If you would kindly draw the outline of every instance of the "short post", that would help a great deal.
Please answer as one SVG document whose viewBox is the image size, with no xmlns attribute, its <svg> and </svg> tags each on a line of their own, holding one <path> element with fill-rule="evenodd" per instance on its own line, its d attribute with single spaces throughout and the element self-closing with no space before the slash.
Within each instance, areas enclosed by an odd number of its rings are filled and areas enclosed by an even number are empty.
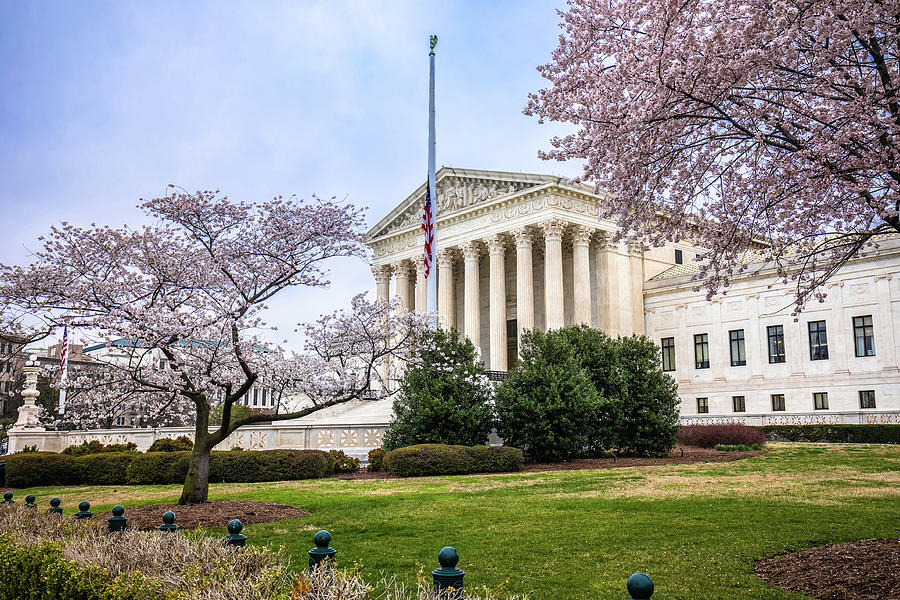
<svg viewBox="0 0 900 600">
<path fill-rule="evenodd" d="M 53 497 L 50 501 L 50 509 L 48 510 L 48 514 L 62 514 L 63 510 L 60 505 L 62 501 L 57 497 Z"/>
<path fill-rule="evenodd" d="M 34 494 L 28 494 L 25 499 L 25 506 L 29 508 L 37 508 L 37 504 L 35 503 L 36 497 Z"/>
<path fill-rule="evenodd" d="M 448 590 L 450 598 L 462 600 L 463 596 L 463 578 L 465 572 L 455 567 L 459 560 L 459 553 L 452 547 L 448 546 L 441 549 L 438 555 L 438 560 L 441 566 L 437 569 L 433 570 L 432 574 L 435 588 L 441 591 Z"/>
<path fill-rule="evenodd" d="M 631 600 L 650 600 L 654 590 L 654 585 L 650 577 L 646 573 L 638 572 L 631 575 L 626 582 L 626 586 Z"/>
<path fill-rule="evenodd" d="M 2 504 L 10 505 L 14 504 L 13 499 L 13 492 L 9 491 L 5 491 L 3 495 L 4 500 L 3 500 Z"/>
<path fill-rule="evenodd" d="M 108 519 L 108 533 L 119 532 L 124 532 L 127 528 L 127 517 L 124 516 L 125 508 L 121 505 L 117 505 L 113 507 L 112 512 L 113 516 Z"/>
<path fill-rule="evenodd" d="M 93 514 L 90 510 L 90 503 L 87 501 L 81 501 L 78 506 L 79 511 L 74 514 L 75 519 L 92 519 Z"/>
<path fill-rule="evenodd" d="M 237 519 L 233 519 L 227 524 L 228 533 L 224 539 L 225 546 L 245 547 L 246 543 L 246 536 L 241 533 L 243 526 L 241 521 Z"/>
<path fill-rule="evenodd" d="M 176 532 L 180 527 L 175 523 L 176 519 L 176 514 L 172 511 L 167 511 L 162 515 L 163 524 L 157 527 L 158 530 L 165 532 Z"/>
<path fill-rule="evenodd" d="M 309 559 L 309 571 L 311 572 L 315 566 L 325 561 L 332 561 L 337 551 L 329 546 L 332 539 L 330 533 L 325 530 L 320 530 L 314 536 L 315 547 L 308 551 Z"/>
</svg>

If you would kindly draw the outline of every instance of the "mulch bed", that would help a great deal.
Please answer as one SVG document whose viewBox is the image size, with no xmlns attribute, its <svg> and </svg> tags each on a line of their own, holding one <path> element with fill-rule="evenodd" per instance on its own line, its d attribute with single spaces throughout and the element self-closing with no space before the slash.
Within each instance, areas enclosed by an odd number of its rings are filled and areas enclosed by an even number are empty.
<svg viewBox="0 0 900 600">
<path fill-rule="evenodd" d="M 587 469 L 605 469 L 653 465 L 686 464 L 701 462 L 723 462 L 739 460 L 760 454 L 764 451 L 719 451 L 709 448 L 686 447 L 678 447 L 666 457 L 654 458 L 589 458 L 550 463 L 536 463 L 524 465 L 523 472 L 534 472 Z M 379 472 L 370 473 L 363 469 L 355 473 L 344 473 L 337 476 L 341 479 L 382 479 L 395 478 L 391 473 Z"/>
<path fill-rule="evenodd" d="M 828 545 L 777 556 L 768 556 L 757 562 L 755 571 L 758 577 L 781 588 L 802 593 L 821 600 L 884 600 L 890 598 L 900 598 L 900 537 L 890 539 L 866 540 Z"/>
<path fill-rule="evenodd" d="M 128 518 L 128 528 L 142 530 L 152 530 L 162 523 L 162 514 L 170 510 L 176 513 L 176 524 L 183 528 L 192 529 L 200 527 L 225 526 L 230 520 L 238 518 L 244 525 L 269 522 L 305 516 L 310 513 L 303 509 L 274 502 L 258 501 L 237 501 L 225 500 L 193 505 L 159 504 L 132 506 L 127 507 L 124 516 Z M 106 519 L 112 516 L 112 512 L 105 512 L 94 517 Z"/>
</svg>

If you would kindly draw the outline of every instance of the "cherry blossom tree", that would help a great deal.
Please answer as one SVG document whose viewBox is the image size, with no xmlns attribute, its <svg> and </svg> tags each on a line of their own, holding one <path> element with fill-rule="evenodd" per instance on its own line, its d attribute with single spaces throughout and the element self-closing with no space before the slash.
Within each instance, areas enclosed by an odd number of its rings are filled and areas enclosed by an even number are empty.
<svg viewBox="0 0 900 600">
<path fill-rule="evenodd" d="M 583 178 L 608 191 L 605 216 L 617 218 L 629 238 L 657 244 L 688 237 L 707 250 L 700 258 L 700 277 L 712 295 L 746 267 L 748 254 L 776 268 L 779 277 L 796 283 L 796 311 L 812 296 L 824 298 L 819 286 L 848 260 L 885 235 L 900 232 L 900 164 L 898 160 L 900 121 L 900 62 L 900 2 L 871 0 L 678 0 L 569 0 L 567 11 L 561 12 L 563 33 L 549 63 L 538 68 L 551 85 L 531 95 L 525 113 L 575 125 L 574 133 L 554 139 L 544 158 L 585 160 Z"/>
<path fill-rule="evenodd" d="M 53 228 L 31 266 L 0 266 L 0 329 L 17 331 L 28 325 L 32 339 L 59 329 L 63 324 L 89 331 L 107 342 L 107 352 L 99 354 L 97 368 L 82 369 L 69 385 L 81 391 L 73 397 L 65 418 L 81 427 L 105 426 L 107 417 L 130 402 L 144 405 L 148 424 L 195 423 L 194 448 L 180 503 L 204 502 L 207 498 L 210 451 L 239 427 L 258 422 L 297 418 L 383 389 L 384 363 L 400 366 L 413 339 L 427 324 L 427 317 L 400 310 L 396 302 L 368 302 L 363 295 L 355 297 L 349 310 L 339 310 L 305 326 L 305 352 L 291 355 L 263 340 L 265 303 L 287 287 L 328 285 L 323 261 L 338 256 L 362 256 L 363 211 L 316 198 L 311 203 L 280 198 L 258 203 L 235 203 L 210 190 L 193 193 L 175 193 L 140 204 L 157 223 L 137 229 L 96 226 L 81 228 L 66 223 Z M 254 384 L 274 387 L 307 399 L 300 409 L 275 414 L 252 413 L 232 419 L 231 409 Z M 210 408 L 221 405 L 221 425 L 210 429 Z"/>
</svg>

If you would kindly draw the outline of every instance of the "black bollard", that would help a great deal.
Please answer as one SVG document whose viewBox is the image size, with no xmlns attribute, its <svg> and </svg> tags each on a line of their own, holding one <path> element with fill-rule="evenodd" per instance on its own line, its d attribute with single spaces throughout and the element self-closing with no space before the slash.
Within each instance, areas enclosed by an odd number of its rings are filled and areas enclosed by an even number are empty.
<svg viewBox="0 0 900 600">
<path fill-rule="evenodd" d="M 48 510 L 48 514 L 62 514 L 63 510 L 60 505 L 62 501 L 57 497 L 53 497 L 50 501 L 51 508 Z"/>
<path fill-rule="evenodd" d="M 127 517 L 124 516 L 125 508 L 121 505 L 117 505 L 113 507 L 112 512 L 113 516 L 108 519 L 108 533 L 119 532 L 124 532 L 127 528 Z"/>
<path fill-rule="evenodd" d="M 93 514 L 90 510 L 90 503 L 87 501 L 80 502 L 78 507 L 79 511 L 74 514 L 75 519 L 92 519 Z"/>
<path fill-rule="evenodd" d="M 241 533 L 243 526 L 240 520 L 234 519 L 228 522 L 227 528 L 229 533 L 224 537 L 224 544 L 227 546 L 244 547 L 246 544 L 246 536 Z"/>
<path fill-rule="evenodd" d="M 330 533 L 325 530 L 319 530 L 314 537 L 315 548 L 308 551 L 309 559 L 309 570 L 312 571 L 315 566 L 325 561 L 333 561 L 337 550 L 330 547 L 331 537 Z"/>
<path fill-rule="evenodd" d="M 176 519 L 176 514 L 172 511 L 167 511 L 162 515 L 163 524 L 157 527 L 158 530 L 171 533 L 176 532 L 180 527 L 175 523 Z"/>
<path fill-rule="evenodd" d="M 459 560 L 459 554 L 453 547 L 447 546 L 442 549 L 439 553 L 438 558 L 441 567 L 432 571 L 432 574 L 435 588 L 442 591 L 448 590 L 450 598 L 462 600 L 463 596 L 463 578 L 465 572 L 455 567 Z"/>
<path fill-rule="evenodd" d="M 626 586 L 631 600 L 650 600 L 654 590 L 654 585 L 650 577 L 646 573 L 639 572 L 631 575 L 626 582 Z"/>
</svg>

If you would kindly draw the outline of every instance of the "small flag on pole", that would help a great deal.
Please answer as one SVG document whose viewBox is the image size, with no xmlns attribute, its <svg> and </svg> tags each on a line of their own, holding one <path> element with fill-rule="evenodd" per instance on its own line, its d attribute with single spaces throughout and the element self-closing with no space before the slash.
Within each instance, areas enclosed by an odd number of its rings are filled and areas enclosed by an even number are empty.
<svg viewBox="0 0 900 600">
<path fill-rule="evenodd" d="M 424 270 L 426 278 L 430 277 L 433 263 L 433 249 L 435 229 L 432 208 L 430 181 L 426 187 L 425 201 L 422 220 L 422 228 L 424 231 Z"/>
<path fill-rule="evenodd" d="M 68 341 L 67 326 L 65 326 L 60 348 L 60 384 L 59 407 L 59 414 L 62 415 L 65 411 L 66 389 L 66 384 L 68 364 Z"/>
</svg>

